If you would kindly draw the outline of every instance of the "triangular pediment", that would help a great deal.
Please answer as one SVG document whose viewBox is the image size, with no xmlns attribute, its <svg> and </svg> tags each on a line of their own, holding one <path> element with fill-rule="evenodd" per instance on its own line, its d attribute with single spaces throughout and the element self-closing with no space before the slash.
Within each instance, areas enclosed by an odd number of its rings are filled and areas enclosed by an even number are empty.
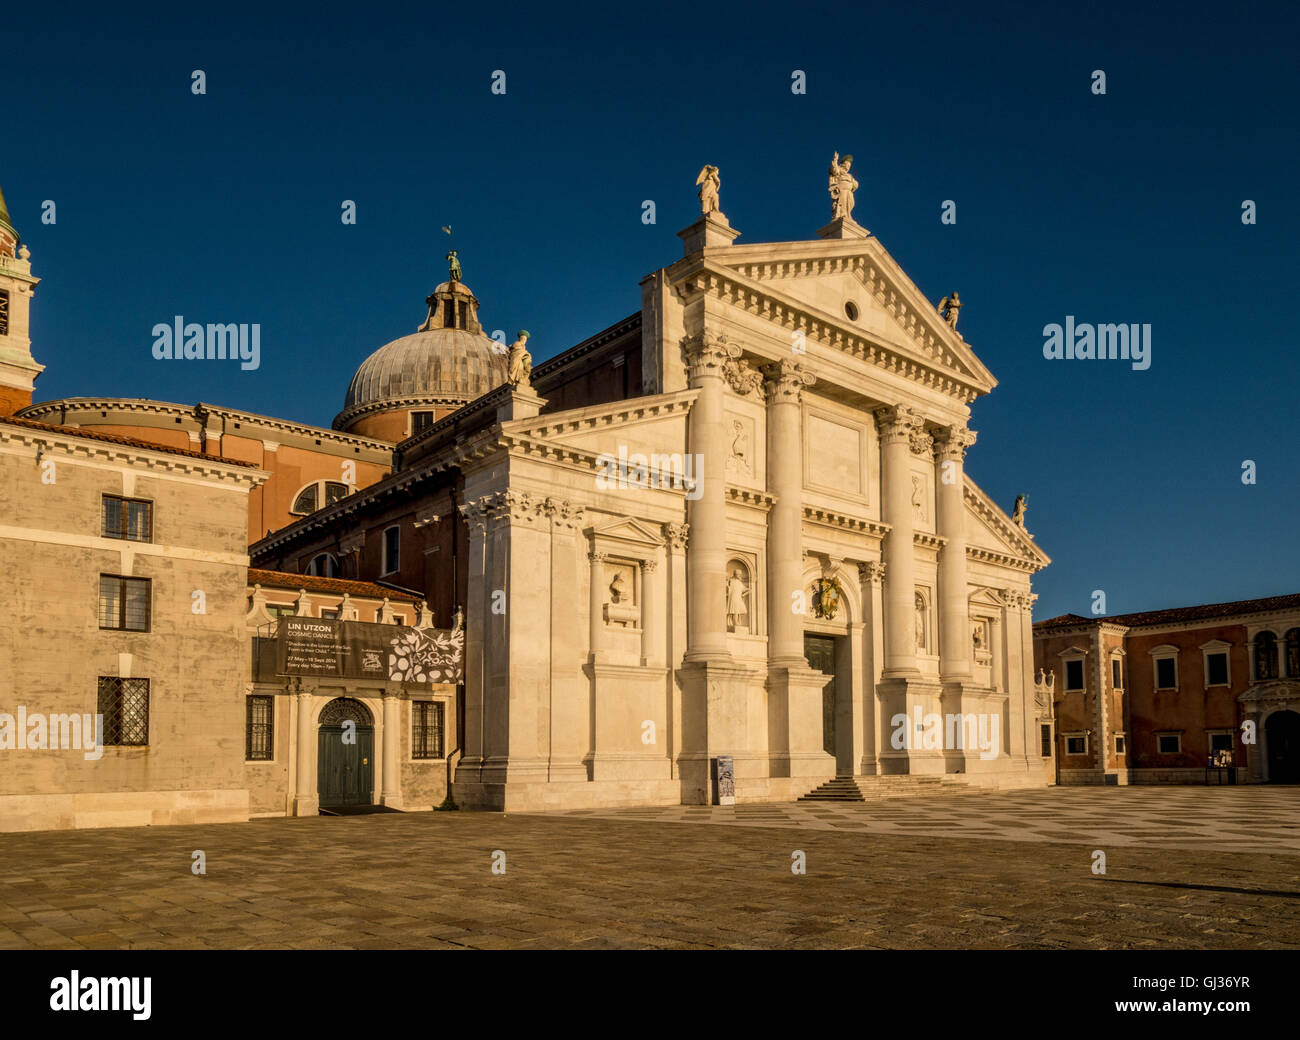
<svg viewBox="0 0 1300 1040">
<path fill-rule="evenodd" d="M 870 359 L 891 368 L 910 364 L 933 375 L 945 376 L 974 396 L 990 391 L 997 382 L 966 341 L 942 319 L 933 300 L 928 300 L 876 238 L 757 244 L 716 250 L 709 255 L 706 266 L 724 271 L 736 284 L 717 288 L 758 314 L 770 314 L 786 326 L 799 325 L 798 311 L 806 313 L 810 338 L 856 353 L 865 353 L 862 343 L 876 348 Z"/>
<path fill-rule="evenodd" d="M 966 510 L 966 538 L 968 547 L 984 550 L 993 555 L 1003 555 L 1031 563 L 1034 571 L 1050 564 L 1050 559 L 1036 544 L 1028 532 L 1015 523 L 991 498 L 967 476 L 964 491 Z"/>
<path fill-rule="evenodd" d="M 618 517 L 603 524 L 595 526 L 589 532 L 597 545 L 615 544 L 630 548 L 652 549 L 663 544 L 664 540 L 658 531 L 647 523 L 632 517 Z"/>
</svg>

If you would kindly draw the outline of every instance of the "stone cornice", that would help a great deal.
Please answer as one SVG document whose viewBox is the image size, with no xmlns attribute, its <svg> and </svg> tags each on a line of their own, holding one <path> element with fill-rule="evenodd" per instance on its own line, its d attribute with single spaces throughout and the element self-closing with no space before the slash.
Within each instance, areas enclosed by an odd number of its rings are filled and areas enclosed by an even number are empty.
<svg viewBox="0 0 1300 1040">
<path fill-rule="evenodd" d="M 891 529 L 889 525 L 863 517 L 858 517 L 815 506 L 804 505 L 801 512 L 805 521 L 820 525 L 855 532 L 882 539 Z"/>
<path fill-rule="evenodd" d="M 1041 568 L 1034 560 L 979 546 L 967 545 L 966 554 L 968 560 L 1000 566 L 1031 573 Z"/>
<path fill-rule="evenodd" d="M 748 506 L 767 513 L 777 500 L 776 496 L 741 486 L 728 484 L 724 490 L 728 501 L 741 505 Z"/>
<path fill-rule="evenodd" d="M 555 416 L 540 416 L 534 419 L 519 420 L 506 425 L 505 429 L 527 437 L 548 438 L 591 431 L 648 419 L 656 419 L 687 412 L 699 393 L 697 388 L 672 393 L 630 399 L 562 412 Z"/>
<path fill-rule="evenodd" d="M 132 446 L 49 431 L 31 429 L 0 423 L 0 446 L 40 451 L 53 450 L 69 458 L 162 471 L 172 475 L 224 482 L 253 488 L 262 484 L 269 476 L 267 472 L 247 464 L 185 454 L 169 453 L 162 447 L 155 451 L 145 447 Z"/>
</svg>

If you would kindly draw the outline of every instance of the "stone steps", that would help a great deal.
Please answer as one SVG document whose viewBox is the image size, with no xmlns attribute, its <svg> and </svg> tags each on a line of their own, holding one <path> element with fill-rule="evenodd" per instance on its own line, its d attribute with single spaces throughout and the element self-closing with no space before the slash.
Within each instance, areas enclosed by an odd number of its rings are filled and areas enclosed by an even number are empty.
<svg viewBox="0 0 1300 1040">
<path fill-rule="evenodd" d="M 965 782 L 954 777 L 936 776 L 899 775 L 895 776 L 840 776 L 826 782 L 807 794 L 800 797 L 797 801 L 848 802 L 864 802 L 896 797 L 904 797 L 938 793 L 964 787 Z"/>
</svg>

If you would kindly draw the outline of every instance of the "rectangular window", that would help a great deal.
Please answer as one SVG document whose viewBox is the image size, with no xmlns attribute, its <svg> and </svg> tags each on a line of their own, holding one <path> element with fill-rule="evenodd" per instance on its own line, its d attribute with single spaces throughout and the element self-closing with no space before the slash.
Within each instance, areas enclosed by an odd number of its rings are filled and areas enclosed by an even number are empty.
<svg viewBox="0 0 1300 1040">
<path fill-rule="evenodd" d="M 1234 749 L 1234 737 L 1232 733 L 1228 732 L 1222 733 L 1211 733 L 1209 736 L 1209 744 L 1211 753 L 1222 752 L 1232 752 Z"/>
<path fill-rule="evenodd" d="M 454 301 L 449 299 L 444 302 L 444 328 L 453 329 L 456 327 L 455 322 Z"/>
<path fill-rule="evenodd" d="M 1181 736 L 1177 734 L 1157 735 L 1158 747 L 1159 754 L 1175 754 L 1181 752 Z"/>
<path fill-rule="evenodd" d="M 246 759 L 250 761 L 272 761 L 274 756 L 274 698 L 270 696 L 247 696 L 246 725 Z"/>
<path fill-rule="evenodd" d="M 431 426 L 433 423 L 434 413 L 431 411 L 416 411 L 411 413 L 412 423 L 412 435 L 417 434 Z"/>
<path fill-rule="evenodd" d="M 1066 741 L 1066 753 L 1069 755 L 1082 755 L 1086 754 L 1086 736 L 1067 736 Z"/>
<path fill-rule="evenodd" d="M 328 619 L 337 620 L 340 616 L 340 608 L 322 608 L 320 615 L 322 619 Z"/>
<path fill-rule="evenodd" d="M 1122 690 L 1123 688 L 1121 660 L 1117 657 L 1112 659 L 1112 688 L 1116 690 Z"/>
<path fill-rule="evenodd" d="M 389 574 L 398 571 L 400 566 L 400 529 L 397 525 L 385 529 L 383 537 L 383 574 Z"/>
<path fill-rule="evenodd" d="M 102 537 L 147 542 L 152 540 L 152 502 L 145 500 L 131 499 L 105 494 L 102 498 Z"/>
<path fill-rule="evenodd" d="M 416 759 L 438 759 L 443 757 L 443 728 L 444 706 L 441 702 L 412 701 L 413 723 L 412 757 Z"/>
<path fill-rule="evenodd" d="M 1226 653 L 1216 652 L 1207 655 L 1207 686 L 1228 685 L 1228 657 Z"/>
<path fill-rule="evenodd" d="M 149 683 L 147 679 L 100 676 L 98 680 L 98 694 L 97 711 L 103 718 L 104 726 L 103 746 L 143 746 L 148 745 Z"/>
<path fill-rule="evenodd" d="M 267 612 L 274 620 L 283 617 L 291 617 L 296 616 L 297 610 L 296 605 L 291 604 L 287 605 L 283 604 L 269 604 L 265 607 Z"/>
<path fill-rule="evenodd" d="M 458 301 L 458 328 L 463 329 L 467 329 L 467 301 Z"/>
<path fill-rule="evenodd" d="M 1066 692 L 1080 691 L 1084 689 L 1084 673 L 1082 660 L 1071 660 L 1065 662 L 1066 681 L 1065 688 Z"/>
<path fill-rule="evenodd" d="M 1052 757 L 1052 739 L 1051 726 L 1043 723 L 1040 727 L 1041 753 L 1041 757 L 1046 758 Z"/>
<path fill-rule="evenodd" d="M 149 631 L 150 621 L 150 580 L 109 575 L 100 575 L 98 618 L 100 628 L 134 631 Z"/>
<path fill-rule="evenodd" d="M 1156 669 L 1157 689 L 1173 689 L 1177 687 L 1176 672 L 1176 662 L 1173 657 L 1156 659 Z"/>
<path fill-rule="evenodd" d="M 1126 752 L 1126 741 L 1124 736 L 1117 734 L 1115 737 L 1115 755 L 1124 755 Z"/>
</svg>

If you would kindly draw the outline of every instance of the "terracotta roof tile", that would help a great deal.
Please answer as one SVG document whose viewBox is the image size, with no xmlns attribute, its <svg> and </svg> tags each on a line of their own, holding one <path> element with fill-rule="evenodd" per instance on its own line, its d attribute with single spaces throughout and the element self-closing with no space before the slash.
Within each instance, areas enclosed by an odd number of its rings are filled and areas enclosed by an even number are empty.
<svg viewBox="0 0 1300 1040">
<path fill-rule="evenodd" d="M 1 416 L 0 423 L 29 429 L 113 443 L 199 459 L 212 463 L 255 469 L 260 468 L 253 463 L 220 458 L 189 450 L 131 437 L 86 430 L 78 427 L 58 425 L 14 416 Z"/>
<path fill-rule="evenodd" d="M 1239 601 L 1164 609 L 1101 617 L 1088 618 L 1073 614 L 1063 615 L 1033 624 L 1035 630 L 1096 622 L 1103 622 L 1135 627 L 1171 624 L 1229 617 L 1246 614 L 1300 607 L 1300 594 L 1286 595 Z"/>
<path fill-rule="evenodd" d="M 387 598 L 392 602 L 416 603 L 419 597 L 384 587 L 375 583 L 249 568 L 248 581 L 250 585 L 257 584 L 265 587 L 335 593 L 379 599 Z"/>
</svg>

